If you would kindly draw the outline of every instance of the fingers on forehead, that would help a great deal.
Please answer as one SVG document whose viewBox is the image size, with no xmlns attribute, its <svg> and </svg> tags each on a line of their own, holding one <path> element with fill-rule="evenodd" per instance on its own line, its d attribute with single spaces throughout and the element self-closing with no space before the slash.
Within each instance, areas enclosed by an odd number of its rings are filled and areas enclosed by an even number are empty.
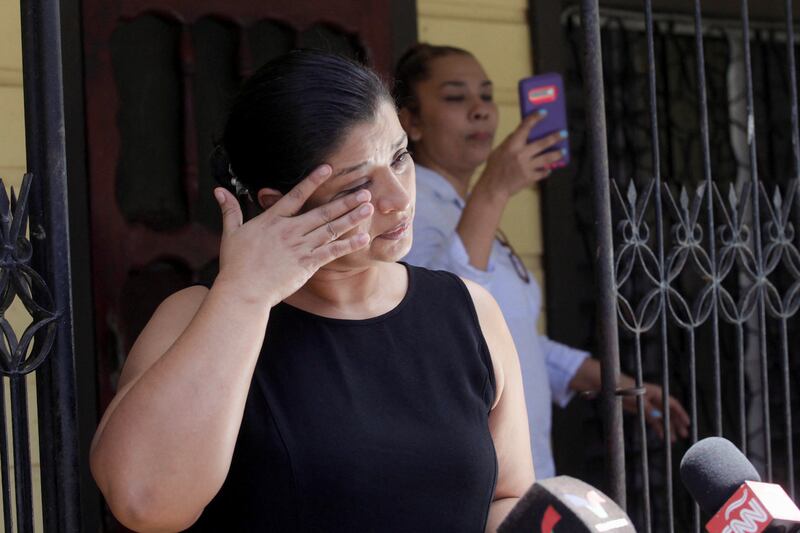
<svg viewBox="0 0 800 533">
<path fill-rule="evenodd" d="M 318 167 L 292 189 L 287 194 L 296 208 L 301 207 L 321 185 L 329 179 L 332 173 L 330 165 L 325 164 Z"/>
</svg>

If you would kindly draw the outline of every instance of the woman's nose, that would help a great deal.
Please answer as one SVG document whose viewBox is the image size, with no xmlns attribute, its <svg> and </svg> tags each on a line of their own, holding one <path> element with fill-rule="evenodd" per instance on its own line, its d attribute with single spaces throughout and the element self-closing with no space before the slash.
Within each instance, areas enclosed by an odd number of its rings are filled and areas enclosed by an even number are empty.
<svg viewBox="0 0 800 533">
<path fill-rule="evenodd" d="M 477 99 L 474 103 L 470 111 L 470 118 L 473 120 L 485 120 L 489 118 L 491 111 L 491 105 L 487 102 L 486 102 L 481 99 Z"/>
<path fill-rule="evenodd" d="M 400 212 L 408 210 L 410 206 L 411 200 L 408 190 L 401 180 L 391 172 L 387 172 L 383 180 L 383 185 L 379 191 L 374 191 L 373 202 L 377 211 L 383 214 L 388 214 L 394 212 Z"/>
</svg>

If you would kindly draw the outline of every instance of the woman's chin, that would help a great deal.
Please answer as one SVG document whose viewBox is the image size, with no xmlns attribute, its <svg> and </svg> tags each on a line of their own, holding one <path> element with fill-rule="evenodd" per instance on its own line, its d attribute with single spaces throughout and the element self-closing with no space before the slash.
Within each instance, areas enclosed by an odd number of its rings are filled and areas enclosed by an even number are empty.
<svg viewBox="0 0 800 533">
<path fill-rule="evenodd" d="M 385 262 L 397 262 L 407 255 L 411 248 L 412 240 L 411 228 L 409 226 L 402 238 L 398 238 L 386 239 L 379 236 L 374 238 L 370 244 L 369 253 L 369 258 L 374 261 Z"/>
<path fill-rule="evenodd" d="M 411 238 L 400 241 L 391 242 L 382 250 L 376 250 L 371 254 L 371 258 L 376 261 L 383 262 L 396 262 L 401 260 L 409 253 L 411 246 Z"/>
<path fill-rule="evenodd" d="M 486 147 L 474 147 L 473 149 L 466 151 L 461 160 L 465 166 L 475 169 L 486 162 L 491 152 L 491 144 Z"/>
<path fill-rule="evenodd" d="M 407 255 L 410 250 L 412 241 L 410 234 L 407 238 L 393 240 L 374 238 L 367 249 L 360 250 L 329 263 L 326 267 L 335 269 L 342 268 L 361 268 L 375 265 L 377 263 L 393 263 L 401 260 Z"/>
</svg>

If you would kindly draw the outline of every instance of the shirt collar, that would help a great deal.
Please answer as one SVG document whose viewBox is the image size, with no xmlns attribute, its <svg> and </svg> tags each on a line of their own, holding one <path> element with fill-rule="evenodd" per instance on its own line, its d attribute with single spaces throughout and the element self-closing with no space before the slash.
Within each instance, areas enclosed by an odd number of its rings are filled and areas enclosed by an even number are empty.
<svg viewBox="0 0 800 533">
<path fill-rule="evenodd" d="M 454 203 L 461 209 L 465 208 L 465 203 L 451 183 L 448 180 L 438 173 L 416 162 L 415 167 L 417 181 L 426 185 L 431 188 L 434 193 L 441 201 Z"/>
</svg>

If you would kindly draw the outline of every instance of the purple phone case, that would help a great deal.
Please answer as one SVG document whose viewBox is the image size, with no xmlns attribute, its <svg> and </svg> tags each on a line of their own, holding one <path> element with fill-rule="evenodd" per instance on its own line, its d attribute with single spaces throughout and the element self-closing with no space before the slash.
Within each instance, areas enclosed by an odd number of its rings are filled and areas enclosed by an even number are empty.
<svg viewBox="0 0 800 533">
<path fill-rule="evenodd" d="M 541 138 L 552 133 L 567 129 L 566 104 L 562 78 L 559 73 L 547 73 L 522 79 L 519 83 L 519 94 L 521 113 L 523 118 L 540 109 L 545 109 L 547 113 L 546 117 L 534 126 L 528 135 L 528 142 Z M 552 165 L 552 169 L 565 166 L 570 162 L 570 154 L 568 138 L 564 138 L 552 147 L 551 150 L 564 150 L 565 155 L 562 160 Z"/>
</svg>

